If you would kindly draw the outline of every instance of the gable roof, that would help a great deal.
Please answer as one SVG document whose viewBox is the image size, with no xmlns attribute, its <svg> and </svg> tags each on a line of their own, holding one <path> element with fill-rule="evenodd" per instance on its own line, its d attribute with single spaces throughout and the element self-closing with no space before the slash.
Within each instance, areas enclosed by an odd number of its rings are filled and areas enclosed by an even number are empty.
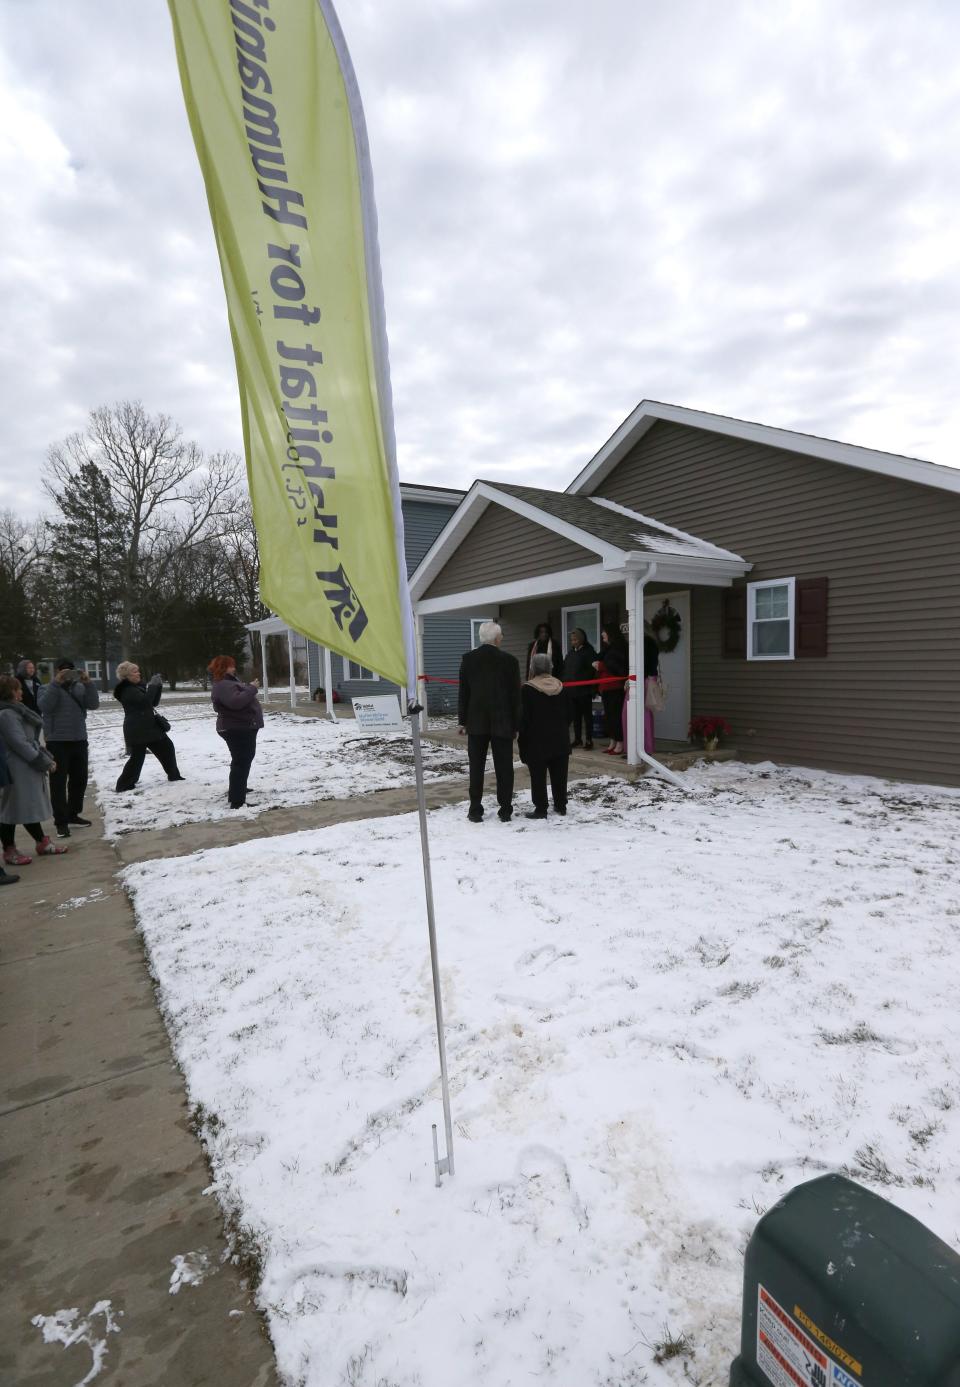
<svg viewBox="0 0 960 1387">
<path fill-rule="evenodd" d="M 481 480 L 476 482 L 409 580 L 414 601 L 422 597 L 491 503 L 500 506 L 566 538 L 597 555 L 597 564 L 611 574 L 638 560 L 675 560 L 695 569 L 722 575 L 721 582 L 748 571 L 751 565 L 739 555 L 602 498 L 582 497 L 543 489 Z"/>
<path fill-rule="evenodd" d="M 671 422 L 896 478 L 960 493 L 960 469 L 738 419 L 660 402 L 643 400 L 626 419 L 567 488 L 569 494 L 580 495 L 591 493 L 658 420 Z"/>
</svg>

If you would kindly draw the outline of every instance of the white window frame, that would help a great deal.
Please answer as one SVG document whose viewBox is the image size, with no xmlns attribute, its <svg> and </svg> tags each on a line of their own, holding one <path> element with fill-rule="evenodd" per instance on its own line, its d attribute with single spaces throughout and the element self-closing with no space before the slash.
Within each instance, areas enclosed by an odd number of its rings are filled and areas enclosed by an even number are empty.
<svg viewBox="0 0 960 1387">
<path fill-rule="evenodd" d="M 747 583 L 747 626 L 746 639 L 748 660 L 765 662 L 791 660 L 795 659 L 795 578 L 791 577 Z M 753 633 L 756 622 L 756 594 L 761 589 L 786 586 L 788 593 L 788 613 L 787 618 L 789 622 L 788 653 L 780 654 L 753 654 Z"/>
<path fill-rule="evenodd" d="M 347 659 L 347 680 L 350 682 L 379 682 L 380 678 L 379 674 L 369 670 L 364 673 L 365 667 L 359 662 Z M 360 673 L 354 674 L 353 669 L 357 669 Z"/>
<path fill-rule="evenodd" d="M 561 629 L 559 635 L 564 653 L 568 653 L 567 612 L 580 612 L 588 610 L 596 611 L 596 622 L 598 635 L 596 648 L 599 648 L 599 643 L 601 627 L 601 609 L 599 603 L 584 602 L 561 608 Z"/>
<path fill-rule="evenodd" d="M 94 661 L 85 660 L 84 663 L 85 672 L 91 680 L 101 681 L 103 677 L 101 671 L 102 662 L 98 660 Z"/>
<path fill-rule="evenodd" d="M 488 617 L 470 617 L 471 633 L 471 649 L 477 649 L 481 643 L 479 637 L 479 629 L 481 625 L 488 621 L 494 620 L 494 618 Z"/>
</svg>

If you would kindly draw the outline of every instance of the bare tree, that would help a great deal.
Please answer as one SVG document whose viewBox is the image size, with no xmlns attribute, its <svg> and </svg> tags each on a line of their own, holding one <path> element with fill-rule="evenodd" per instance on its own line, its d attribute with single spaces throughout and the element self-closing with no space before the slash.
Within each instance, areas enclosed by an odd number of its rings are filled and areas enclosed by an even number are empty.
<svg viewBox="0 0 960 1387">
<path fill-rule="evenodd" d="M 123 531 L 122 595 L 120 617 L 120 643 L 123 659 L 131 656 L 134 640 L 135 615 L 141 594 L 143 569 L 149 566 L 151 581 L 159 581 L 181 551 L 189 549 L 215 534 L 239 503 L 237 458 L 230 454 L 215 454 L 206 459 L 196 444 L 183 440 L 181 428 L 165 415 L 150 416 L 138 400 L 94 409 L 84 433 L 76 433 L 49 450 L 44 486 L 54 501 L 84 466 L 93 464 L 107 477 Z"/>
<path fill-rule="evenodd" d="M 46 527 L 44 519 L 26 520 L 9 509 L 0 510 L 0 567 L 13 583 L 26 583 L 31 572 L 44 559 L 48 547 Z"/>
</svg>

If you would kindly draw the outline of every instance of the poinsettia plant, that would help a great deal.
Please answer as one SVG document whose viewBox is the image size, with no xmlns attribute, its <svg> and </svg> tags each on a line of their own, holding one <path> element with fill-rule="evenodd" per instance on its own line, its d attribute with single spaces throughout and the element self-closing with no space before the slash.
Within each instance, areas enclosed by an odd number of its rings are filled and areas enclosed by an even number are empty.
<svg viewBox="0 0 960 1387">
<path fill-rule="evenodd" d="M 731 735 L 731 726 L 725 718 L 713 715 L 698 715 L 689 720 L 688 735 L 690 739 L 698 738 L 705 742 Z"/>
</svg>

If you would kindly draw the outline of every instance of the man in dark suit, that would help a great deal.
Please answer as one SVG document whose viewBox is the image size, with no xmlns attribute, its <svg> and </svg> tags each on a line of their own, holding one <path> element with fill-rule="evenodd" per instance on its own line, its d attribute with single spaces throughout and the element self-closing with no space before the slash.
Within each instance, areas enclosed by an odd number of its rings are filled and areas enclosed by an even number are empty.
<svg viewBox="0 0 960 1387">
<path fill-rule="evenodd" d="M 459 731 L 468 738 L 470 821 L 479 823 L 484 815 L 482 800 L 485 768 L 488 748 L 492 750 L 500 820 L 506 822 L 512 817 L 513 773 L 513 743 L 518 731 L 521 707 L 521 689 L 519 665 L 516 658 L 499 649 L 503 633 L 497 623 L 488 620 L 479 627 L 480 645 L 463 656 L 460 668 L 458 710 Z"/>
</svg>

